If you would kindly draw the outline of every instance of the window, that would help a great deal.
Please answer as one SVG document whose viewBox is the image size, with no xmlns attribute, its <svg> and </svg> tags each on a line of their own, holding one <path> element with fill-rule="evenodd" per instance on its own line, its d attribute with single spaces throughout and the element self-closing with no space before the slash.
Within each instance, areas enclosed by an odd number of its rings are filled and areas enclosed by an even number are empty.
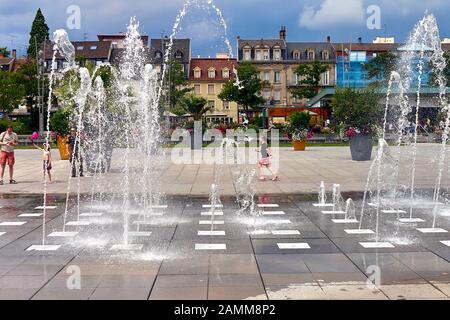
<svg viewBox="0 0 450 320">
<path fill-rule="evenodd" d="M 200 95 L 201 93 L 201 86 L 199 85 L 194 85 L 194 92 L 196 95 Z"/>
<path fill-rule="evenodd" d="M 328 50 L 324 50 L 322 53 L 322 60 L 329 60 L 329 54 Z"/>
<path fill-rule="evenodd" d="M 308 60 L 314 60 L 315 58 L 315 52 L 312 50 L 308 50 Z"/>
<path fill-rule="evenodd" d="M 257 61 L 261 61 L 262 59 L 262 55 L 260 50 L 256 50 L 256 59 Z"/>
<path fill-rule="evenodd" d="M 210 109 L 214 109 L 215 107 L 215 101 L 214 100 L 210 100 L 209 102 L 208 100 L 208 106 Z"/>
<path fill-rule="evenodd" d="M 97 50 L 97 46 L 95 45 L 91 46 L 90 45 L 90 50 Z"/>
<path fill-rule="evenodd" d="M 216 73 L 215 69 L 212 68 L 208 70 L 208 77 L 210 78 L 214 78 L 216 77 Z"/>
<path fill-rule="evenodd" d="M 201 69 L 197 67 L 197 68 L 194 69 L 194 78 L 200 78 L 201 76 Z"/>
<path fill-rule="evenodd" d="M 270 51 L 268 49 L 264 49 L 266 50 L 263 50 L 263 53 L 264 61 L 266 61 L 270 60 Z"/>
<path fill-rule="evenodd" d="M 223 78 L 229 78 L 230 74 L 230 70 L 226 68 L 222 70 L 222 74 Z"/>
<path fill-rule="evenodd" d="M 215 93 L 215 88 L 214 84 L 209 84 L 208 87 L 208 94 L 209 94 L 211 95 Z"/>
<path fill-rule="evenodd" d="M 63 62 L 63 68 L 65 69 L 69 67 L 69 63 L 67 62 Z"/>
<path fill-rule="evenodd" d="M 160 51 L 156 51 L 155 54 L 155 58 L 162 58 L 162 53 Z"/>
<path fill-rule="evenodd" d="M 103 61 L 99 60 L 96 61 L 96 66 L 101 66 L 103 63 Z"/>
<path fill-rule="evenodd" d="M 280 71 L 276 71 L 275 74 L 275 83 L 280 83 L 281 81 L 281 73 Z"/>
<path fill-rule="evenodd" d="M 225 110 L 229 110 L 230 108 L 229 102 L 227 101 L 223 101 L 223 109 Z"/>
<path fill-rule="evenodd" d="M 274 52 L 274 60 L 281 60 L 281 50 L 279 49 L 275 49 Z"/>
<path fill-rule="evenodd" d="M 264 72 L 264 81 L 270 81 L 270 72 Z"/>
<path fill-rule="evenodd" d="M 180 51 L 177 51 L 175 54 L 175 58 L 178 59 L 182 59 L 183 55 L 184 54 Z"/>
<path fill-rule="evenodd" d="M 248 61 L 251 60 L 251 52 L 248 48 L 247 50 L 244 50 L 244 60 Z"/>
<path fill-rule="evenodd" d="M 263 98 L 266 100 L 270 100 L 270 91 L 268 90 L 264 90 L 263 93 Z"/>
<path fill-rule="evenodd" d="M 366 51 L 352 51 L 350 55 L 350 61 L 355 62 L 366 62 Z"/>
<path fill-rule="evenodd" d="M 281 99 L 281 91 L 277 90 L 278 91 L 274 91 L 274 101 L 279 102 Z"/>
<path fill-rule="evenodd" d="M 77 50 L 81 51 L 79 50 L 84 50 L 84 46 L 79 46 L 78 45 Z"/>
<path fill-rule="evenodd" d="M 293 55 L 293 59 L 296 60 L 300 60 L 300 52 L 298 51 L 294 51 Z"/>
<path fill-rule="evenodd" d="M 322 84 L 326 86 L 330 85 L 329 84 L 329 71 L 325 72 L 322 75 Z"/>
</svg>

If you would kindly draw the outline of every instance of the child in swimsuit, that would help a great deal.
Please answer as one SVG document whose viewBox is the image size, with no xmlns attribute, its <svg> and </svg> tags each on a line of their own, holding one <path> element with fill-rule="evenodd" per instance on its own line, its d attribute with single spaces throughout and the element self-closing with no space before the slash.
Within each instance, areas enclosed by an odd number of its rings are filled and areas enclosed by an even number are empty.
<svg viewBox="0 0 450 320">
<path fill-rule="evenodd" d="M 258 165 L 260 176 L 260 181 L 264 181 L 266 180 L 264 176 L 262 171 L 263 167 L 266 167 L 271 173 L 273 177 L 272 180 L 275 181 L 279 180 L 278 176 L 273 170 L 271 167 L 271 162 L 270 164 L 271 157 L 271 153 L 266 139 L 263 135 L 260 138 L 260 146 L 259 150 L 256 151 L 261 153 L 261 158 L 258 163 Z"/>
<path fill-rule="evenodd" d="M 43 172 L 44 182 L 46 178 L 46 174 L 48 174 L 49 182 L 50 183 L 52 183 L 52 178 L 51 174 L 52 166 L 52 157 L 50 144 L 44 144 L 42 149 L 34 143 L 33 142 L 33 146 L 37 149 L 41 151 L 42 151 L 43 167 Z"/>
</svg>

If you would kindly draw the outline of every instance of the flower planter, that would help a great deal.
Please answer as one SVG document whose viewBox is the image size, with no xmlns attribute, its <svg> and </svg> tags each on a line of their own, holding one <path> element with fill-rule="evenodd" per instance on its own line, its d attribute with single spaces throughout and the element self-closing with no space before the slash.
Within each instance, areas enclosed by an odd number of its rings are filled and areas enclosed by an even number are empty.
<svg viewBox="0 0 450 320">
<path fill-rule="evenodd" d="M 294 140 L 293 143 L 294 151 L 305 151 L 306 149 L 307 140 L 297 141 L 299 140 Z"/>
<path fill-rule="evenodd" d="M 69 160 L 70 158 L 70 154 L 69 149 L 67 143 L 67 137 L 65 137 L 58 135 L 57 138 L 57 144 L 61 160 Z"/>
<path fill-rule="evenodd" d="M 350 138 L 350 147 L 352 159 L 354 161 L 370 161 L 371 159 L 372 154 L 373 144 L 372 136 L 368 135 L 357 135 L 355 136 Z"/>
</svg>

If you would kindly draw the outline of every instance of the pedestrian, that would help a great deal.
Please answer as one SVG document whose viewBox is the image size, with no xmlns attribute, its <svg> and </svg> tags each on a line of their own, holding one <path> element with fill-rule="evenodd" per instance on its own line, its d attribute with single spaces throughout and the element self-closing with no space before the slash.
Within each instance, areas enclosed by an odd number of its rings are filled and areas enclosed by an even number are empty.
<svg viewBox="0 0 450 320">
<path fill-rule="evenodd" d="M 71 171 L 71 175 L 73 178 L 77 176 L 76 163 L 78 163 L 79 167 L 79 177 L 83 177 L 83 160 L 80 149 L 81 141 L 81 137 L 77 134 L 77 130 L 75 128 L 71 128 L 70 134 L 67 140 L 68 148 L 69 146 L 70 157 Z"/>
<path fill-rule="evenodd" d="M 7 128 L 7 130 L 0 135 L 0 143 L 1 147 L 0 154 L 0 168 L 1 166 L 0 173 L 0 185 L 4 185 L 3 180 L 6 164 L 8 164 L 9 168 L 10 184 L 17 184 L 17 182 L 13 179 L 15 159 L 14 150 L 15 146 L 19 144 L 19 142 L 17 134 L 13 132 L 13 128 L 10 124 Z"/>
<path fill-rule="evenodd" d="M 272 181 L 278 181 L 279 179 L 278 175 L 274 172 L 271 166 L 271 159 L 272 157 L 270 147 L 269 149 L 267 139 L 265 136 L 261 135 L 259 140 L 260 144 L 260 148 L 255 151 L 260 152 L 261 158 L 258 163 L 259 173 L 260 177 L 259 180 L 261 181 L 265 181 L 266 179 L 263 174 L 263 170 L 264 166 L 267 170 L 269 170 L 272 175 Z"/>
<path fill-rule="evenodd" d="M 51 148 L 50 143 L 44 143 L 43 148 L 41 148 L 32 141 L 34 147 L 42 152 L 43 166 L 43 174 L 44 182 L 46 178 L 46 174 L 48 174 L 49 183 L 51 184 L 52 182 L 52 177 L 51 173 L 52 167 L 52 159 Z"/>
</svg>

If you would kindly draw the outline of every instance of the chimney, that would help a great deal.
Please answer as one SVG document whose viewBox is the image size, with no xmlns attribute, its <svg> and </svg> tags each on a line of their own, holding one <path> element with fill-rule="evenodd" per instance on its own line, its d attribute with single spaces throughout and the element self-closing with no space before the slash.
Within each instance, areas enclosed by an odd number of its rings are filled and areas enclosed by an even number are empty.
<svg viewBox="0 0 450 320">
<path fill-rule="evenodd" d="M 362 37 L 359 37 L 358 39 L 358 43 L 360 43 L 361 45 L 362 41 Z"/>
<path fill-rule="evenodd" d="M 238 34 L 237 39 L 238 40 L 242 39 L 241 38 Z"/>
<path fill-rule="evenodd" d="M 331 41 L 331 36 L 327 36 L 327 42 L 330 43 Z"/>
<path fill-rule="evenodd" d="M 286 38 L 286 28 L 285 26 L 281 26 L 280 33 L 280 40 L 284 40 L 285 42 Z"/>
<path fill-rule="evenodd" d="M 16 59 L 17 55 L 17 53 L 16 49 L 13 49 L 12 52 L 12 58 L 15 59 Z"/>
</svg>

